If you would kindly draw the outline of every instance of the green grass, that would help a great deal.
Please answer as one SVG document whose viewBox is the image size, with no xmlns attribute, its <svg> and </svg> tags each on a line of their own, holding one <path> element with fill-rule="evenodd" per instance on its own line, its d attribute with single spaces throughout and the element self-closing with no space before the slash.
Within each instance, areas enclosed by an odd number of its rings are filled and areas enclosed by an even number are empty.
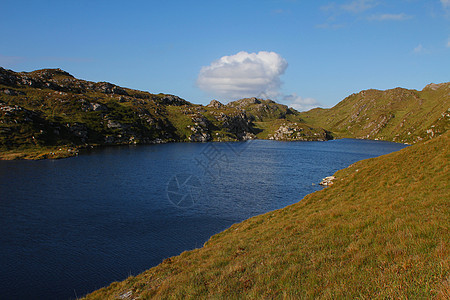
<svg viewBox="0 0 450 300">
<path fill-rule="evenodd" d="M 10 149 L 0 149 L 0 160 L 11 160 L 26 159 L 30 160 L 51 159 L 58 159 L 70 157 L 78 155 L 80 149 L 69 147 L 37 147 L 20 147 L 12 150 Z"/>
<path fill-rule="evenodd" d="M 421 91 L 410 90 L 399 88 L 384 91 L 374 90 L 367 90 L 349 96 L 332 108 L 328 109 L 315 109 L 299 114 L 306 122 L 326 129 L 341 137 L 376 139 L 407 143 L 413 143 L 429 139 L 448 130 L 450 121 L 450 83 L 444 83 L 434 87 L 427 86 Z"/>
<path fill-rule="evenodd" d="M 196 105 L 175 96 L 162 94 L 155 94 L 123 88 L 107 83 L 96 83 L 77 79 L 60 69 L 48 69 L 19 73 L 0 68 L 1 78 L 12 78 L 19 83 L 11 83 L 9 79 L 0 82 L 0 107 L 19 105 L 20 109 L 9 113 L 0 108 L 0 151 L 9 153 L 27 148 L 31 152 L 35 152 L 35 147 L 79 147 L 89 145 L 140 143 L 167 142 L 186 142 L 194 132 L 209 135 L 213 141 L 234 141 L 242 139 L 248 133 L 257 133 L 262 131 L 251 122 L 275 122 L 282 120 L 303 123 L 296 112 L 286 106 L 269 100 L 251 99 L 242 99 L 218 108 Z M 206 125 L 196 126 L 194 119 L 206 120 Z M 93 111 L 92 106 L 100 104 L 103 110 Z M 119 123 L 124 126 L 115 127 L 107 126 L 111 122 Z M 323 129 L 314 127 L 311 131 L 321 134 Z M 87 133 L 81 136 L 76 128 L 82 128 Z M 34 155 L 18 155 L 17 157 L 29 158 Z M 264 125 L 260 128 L 278 129 Z M 271 132 L 266 132 L 260 136 L 268 136 Z M 0 158 L 7 156 L 0 153 Z M 312 139 L 318 139 L 312 134 Z"/>
<path fill-rule="evenodd" d="M 296 204 L 246 220 L 212 237 L 202 248 L 185 252 L 178 256 L 167 259 L 159 265 L 141 274 L 116 283 L 88 295 L 86 299 L 116 299 L 128 292 L 131 299 L 165 298 L 172 299 L 184 298 L 197 299 L 283 298 L 412 299 L 448 298 L 450 287 L 450 248 L 449 163 L 450 133 L 443 135 L 430 141 L 412 146 L 391 154 L 358 162 L 346 169 L 337 172 L 334 186 L 309 195 Z"/>
</svg>

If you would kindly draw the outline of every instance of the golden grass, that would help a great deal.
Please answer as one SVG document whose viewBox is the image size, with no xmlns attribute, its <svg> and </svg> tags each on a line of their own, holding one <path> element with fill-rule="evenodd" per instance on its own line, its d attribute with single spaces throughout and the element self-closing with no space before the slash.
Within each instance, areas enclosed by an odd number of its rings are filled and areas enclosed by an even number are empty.
<svg viewBox="0 0 450 300">
<path fill-rule="evenodd" d="M 24 148 L 20 148 L 12 150 L 0 150 L 0 160 L 15 160 L 24 159 L 29 160 L 52 159 L 57 159 L 70 157 L 74 156 L 78 154 L 78 150 L 75 148 L 71 148 L 64 146 L 56 147 L 46 147 Z"/>
<path fill-rule="evenodd" d="M 228 299 L 251 298 L 317 298 L 332 299 L 336 298 L 361 299 L 425 299 L 433 298 L 448 299 L 450 278 L 449 221 L 450 211 L 449 198 L 449 132 L 442 136 L 425 143 L 415 145 L 385 156 L 358 162 L 334 174 L 337 178 L 333 186 L 307 196 L 301 201 L 289 207 L 257 216 L 232 226 L 227 230 L 212 237 L 202 248 L 185 252 L 178 256 L 167 259 L 159 265 L 139 275 L 89 294 L 86 299 L 97 299 L 200 298 Z"/>
</svg>

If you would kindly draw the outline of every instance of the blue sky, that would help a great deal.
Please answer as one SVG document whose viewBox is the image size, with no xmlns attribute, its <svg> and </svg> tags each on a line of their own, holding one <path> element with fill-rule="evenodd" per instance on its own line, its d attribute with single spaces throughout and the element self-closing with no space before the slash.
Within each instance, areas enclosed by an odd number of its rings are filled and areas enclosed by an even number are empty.
<svg viewBox="0 0 450 300">
<path fill-rule="evenodd" d="M 350 94 L 367 88 L 386 89 L 400 87 L 422 89 L 426 84 L 450 81 L 450 0 L 356 0 L 334 1 L 271 0 L 185 1 L 112 1 L 44 1 L 1 0 L 1 16 L 0 66 L 17 71 L 30 71 L 43 68 L 62 68 L 78 78 L 94 81 L 107 81 L 118 85 L 156 93 L 160 92 L 174 94 L 194 103 L 207 104 L 213 98 L 226 102 L 240 97 L 253 96 L 268 97 L 301 110 L 316 106 L 331 107 Z"/>
</svg>

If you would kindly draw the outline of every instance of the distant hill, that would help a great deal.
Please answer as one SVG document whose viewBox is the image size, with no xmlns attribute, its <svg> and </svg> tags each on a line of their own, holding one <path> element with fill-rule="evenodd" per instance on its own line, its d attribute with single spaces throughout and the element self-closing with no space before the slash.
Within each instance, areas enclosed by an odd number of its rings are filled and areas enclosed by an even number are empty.
<svg viewBox="0 0 450 300">
<path fill-rule="evenodd" d="M 299 115 L 308 123 L 325 128 L 338 137 L 346 137 L 385 140 L 406 143 L 414 143 L 432 138 L 448 130 L 450 117 L 450 83 L 429 84 L 421 91 L 398 88 L 384 91 L 374 90 L 366 90 L 349 96 L 330 109 L 317 108 Z"/>
<path fill-rule="evenodd" d="M 280 140 L 325 140 L 331 138 L 322 128 L 304 124 L 297 111 L 269 100 L 263 100 L 255 98 L 243 99 L 224 105 L 217 101 L 213 101 L 207 106 L 193 104 L 174 95 L 156 94 L 124 88 L 107 82 L 93 82 L 77 79 L 65 71 L 58 69 L 46 69 L 29 72 L 15 72 L 0 67 L 0 158 L 34 158 L 61 157 L 75 155 L 80 147 L 87 147 L 95 145 L 140 144 L 176 142 L 235 141 L 257 138 L 270 138 Z"/>
<path fill-rule="evenodd" d="M 260 299 L 284 298 L 291 299 L 311 299 L 315 298 L 336 299 L 449 299 L 450 255 L 449 157 L 450 134 L 448 132 L 429 141 L 420 143 L 391 154 L 357 162 L 348 168 L 337 172 L 335 182 L 331 187 L 309 195 L 299 202 L 285 208 L 248 219 L 214 236 L 202 247 L 165 260 L 159 265 L 143 273 L 94 292 L 85 298 L 90 299 L 239 299 L 243 298 Z"/>
</svg>

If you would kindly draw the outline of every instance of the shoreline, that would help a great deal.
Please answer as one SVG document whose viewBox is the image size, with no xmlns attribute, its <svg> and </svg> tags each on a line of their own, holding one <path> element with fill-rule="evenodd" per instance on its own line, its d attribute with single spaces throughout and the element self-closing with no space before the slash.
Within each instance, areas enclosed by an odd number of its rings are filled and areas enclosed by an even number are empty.
<svg viewBox="0 0 450 300">
<path fill-rule="evenodd" d="M 141 146 L 162 144 L 175 143 L 218 143 L 241 142 L 245 142 L 249 140 L 221 141 L 196 142 L 186 141 L 167 141 L 159 140 L 151 143 L 123 144 L 92 144 L 80 146 L 69 146 L 65 145 L 59 146 L 52 146 L 40 148 L 29 148 L 0 151 L 0 161 L 25 160 L 61 159 L 75 157 L 83 154 L 84 151 L 99 148 L 105 148 L 121 146 Z M 402 144 L 410 146 L 411 144 L 385 140 L 360 138 L 342 137 L 334 137 L 333 139 L 325 140 L 298 141 L 292 140 L 275 140 L 266 138 L 264 139 L 258 138 L 250 139 L 250 141 L 255 140 L 263 140 L 283 142 L 325 142 L 334 140 L 347 139 L 363 140 L 381 142 L 389 142 L 398 144 Z"/>
</svg>

